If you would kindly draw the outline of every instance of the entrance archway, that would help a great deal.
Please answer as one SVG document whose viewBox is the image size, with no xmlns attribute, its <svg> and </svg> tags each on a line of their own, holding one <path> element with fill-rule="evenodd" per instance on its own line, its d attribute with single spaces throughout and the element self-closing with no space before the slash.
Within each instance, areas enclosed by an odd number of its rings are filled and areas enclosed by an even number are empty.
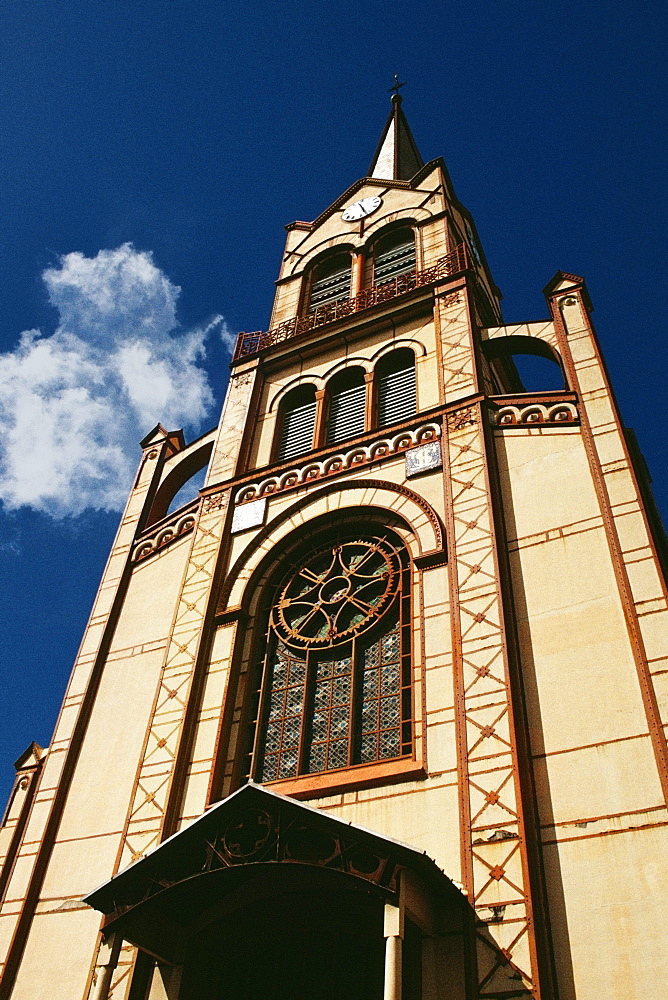
<svg viewBox="0 0 668 1000">
<path fill-rule="evenodd" d="M 354 890 L 326 877 L 340 873 L 309 869 L 304 866 L 271 866 L 273 872 L 264 872 L 252 884 L 245 883 L 242 904 L 219 917 L 191 938 L 185 958 L 179 1000 L 330 1000 L 376 1000 L 383 995 L 384 940 L 383 933 L 383 902 L 376 891 Z"/>
</svg>

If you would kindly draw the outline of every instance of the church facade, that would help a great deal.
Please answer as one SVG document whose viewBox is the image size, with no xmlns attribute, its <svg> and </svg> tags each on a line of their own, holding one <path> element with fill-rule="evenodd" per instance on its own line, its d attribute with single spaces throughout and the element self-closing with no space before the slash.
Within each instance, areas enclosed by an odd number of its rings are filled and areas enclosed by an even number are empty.
<svg viewBox="0 0 668 1000">
<path fill-rule="evenodd" d="M 397 95 L 368 173 L 316 219 L 289 225 L 269 329 L 239 335 L 220 426 L 192 443 L 159 425 L 141 442 L 142 456 L 48 750 L 33 744 L 17 762 L 17 777 L 0 833 L 0 1000 L 182 1000 L 352 998 L 363 1000 L 558 1000 L 639 1000 L 668 993 L 663 907 L 668 890 L 668 747 L 668 616 L 665 543 L 642 458 L 619 416 L 591 319 L 592 308 L 583 277 L 559 271 L 546 287 L 547 318 L 504 326 L 499 296 L 469 213 L 458 200 L 442 159 L 423 163 Z M 537 357 L 554 378 L 544 389 L 522 382 L 522 362 Z M 195 500 L 174 510 L 173 497 L 203 467 L 207 481 Z"/>
</svg>

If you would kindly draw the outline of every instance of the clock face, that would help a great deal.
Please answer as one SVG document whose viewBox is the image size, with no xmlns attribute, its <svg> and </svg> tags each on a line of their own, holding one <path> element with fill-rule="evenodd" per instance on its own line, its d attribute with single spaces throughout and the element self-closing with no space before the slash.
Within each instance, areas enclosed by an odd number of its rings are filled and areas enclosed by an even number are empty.
<svg viewBox="0 0 668 1000">
<path fill-rule="evenodd" d="M 355 221 L 363 218 L 369 215 L 378 209 L 382 203 L 382 199 L 377 196 L 363 198 L 349 206 L 343 211 L 342 216 L 343 221 Z"/>
</svg>

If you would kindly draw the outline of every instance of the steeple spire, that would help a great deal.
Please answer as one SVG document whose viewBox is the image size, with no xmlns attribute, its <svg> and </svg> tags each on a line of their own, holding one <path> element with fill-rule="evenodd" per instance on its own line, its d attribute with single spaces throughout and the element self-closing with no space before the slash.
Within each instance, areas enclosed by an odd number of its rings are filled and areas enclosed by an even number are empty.
<svg viewBox="0 0 668 1000">
<path fill-rule="evenodd" d="M 392 107 L 367 175 L 375 178 L 393 180 L 408 180 L 424 165 L 402 108 L 402 100 L 398 89 L 405 85 L 400 82 L 396 73 L 393 88 Z"/>
</svg>

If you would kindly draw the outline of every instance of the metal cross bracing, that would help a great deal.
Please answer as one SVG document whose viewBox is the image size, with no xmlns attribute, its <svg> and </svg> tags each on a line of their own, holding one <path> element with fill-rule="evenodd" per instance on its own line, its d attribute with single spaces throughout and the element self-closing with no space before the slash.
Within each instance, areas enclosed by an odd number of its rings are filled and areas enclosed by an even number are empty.
<svg viewBox="0 0 668 1000">
<path fill-rule="evenodd" d="M 347 317 L 420 288 L 464 272 L 471 266 L 467 245 L 462 242 L 450 253 L 438 259 L 434 265 L 420 271 L 407 272 L 387 282 L 365 289 L 353 298 L 344 298 L 320 307 L 305 315 L 291 318 L 264 332 L 260 331 L 248 333 L 243 332 L 238 335 L 233 361 L 255 354 L 266 348 L 300 334 Z"/>
<path fill-rule="evenodd" d="M 202 507 L 195 530 L 182 588 L 166 649 L 161 678 L 154 704 L 140 764 L 137 773 L 133 798 L 127 817 L 114 872 L 121 870 L 140 858 L 173 830 L 165 830 L 168 800 L 191 687 L 224 524 L 229 495 L 227 491 L 217 504 Z M 120 955 L 123 962 L 116 972 L 109 995 L 110 1000 L 124 1000 L 132 978 L 128 975 L 133 959 L 124 948 Z M 93 962 L 92 984 L 96 980 L 99 955 L 99 946 Z"/>
<path fill-rule="evenodd" d="M 438 296 L 439 308 L 434 312 L 440 333 L 442 348 L 442 371 L 444 402 L 450 403 L 477 391 L 475 361 L 471 343 L 470 322 L 467 297 L 462 289 L 444 293 Z"/>
<path fill-rule="evenodd" d="M 476 914 L 477 996 L 486 1000 L 540 994 L 535 928 L 533 924 L 526 831 L 521 798 L 519 760 L 514 723 L 508 652 L 490 472 L 494 464 L 488 446 L 477 356 L 480 348 L 470 290 L 463 284 L 436 292 L 435 324 L 441 347 L 442 396 L 447 406 L 462 401 L 461 408 L 449 411 L 444 422 L 444 483 L 449 532 L 450 570 L 462 848 L 462 879 Z"/>
<path fill-rule="evenodd" d="M 535 977 L 529 893 L 526 883 L 525 838 L 521 814 L 517 755 L 512 732 L 512 713 L 505 635 L 481 407 L 477 404 L 448 414 L 446 439 L 451 497 L 451 533 L 450 544 L 454 608 L 459 760 L 460 765 L 464 882 L 479 919 L 476 928 L 479 997 L 491 998 L 515 996 L 531 991 Z"/>
</svg>

